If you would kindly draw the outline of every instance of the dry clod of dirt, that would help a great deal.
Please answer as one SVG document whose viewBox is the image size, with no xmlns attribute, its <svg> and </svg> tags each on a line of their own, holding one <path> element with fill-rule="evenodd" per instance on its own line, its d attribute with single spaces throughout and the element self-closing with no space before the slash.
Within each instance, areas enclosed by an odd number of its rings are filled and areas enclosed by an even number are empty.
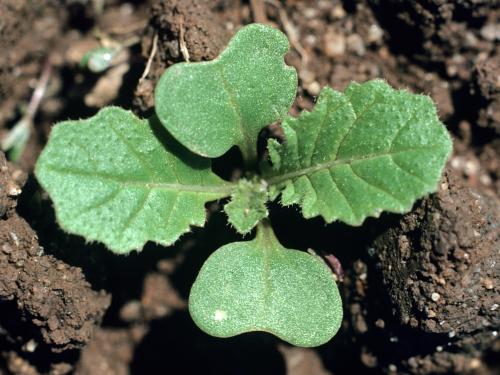
<svg viewBox="0 0 500 375">
<path fill-rule="evenodd" d="M 218 14 L 212 8 L 214 4 L 213 0 L 173 0 L 169 1 L 161 1 L 152 7 L 152 17 L 151 21 L 158 33 L 160 42 L 159 53 L 162 61 L 171 64 L 180 61 L 184 61 L 188 56 L 190 61 L 212 60 L 224 49 L 231 34 L 224 26 L 222 22 L 218 22 Z M 184 43 L 189 56 L 184 55 L 182 49 Z"/>
<path fill-rule="evenodd" d="M 487 105 L 479 111 L 478 125 L 485 127 L 493 127 L 498 135 L 500 132 L 500 53 L 476 64 L 474 78 L 475 78 L 473 90 L 478 92 L 481 99 L 487 103 Z"/>
<path fill-rule="evenodd" d="M 400 220 L 398 225 L 390 229 L 374 242 L 374 254 L 390 299 L 402 325 L 425 334 L 433 335 L 443 341 L 443 345 L 437 345 L 434 354 L 420 357 L 416 355 L 411 362 L 406 361 L 412 373 L 425 374 L 435 372 L 438 368 L 456 372 L 466 371 L 472 360 L 483 350 L 492 346 L 500 329 L 499 299 L 498 292 L 500 285 L 500 247 L 498 223 L 500 208 L 498 201 L 470 188 L 462 187 L 458 177 L 448 170 L 437 193 L 423 200 L 419 206 Z M 425 366 L 430 361 L 440 364 L 425 370 Z"/>
<path fill-rule="evenodd" d="M 138 326 L 131 330 L 127 329 L 101 329 L 96 330 L 94 337 L 90 344 L 83 350 L 78 364 L 75 370 L 75 375 L 126 375 L 130 374 L 129 367 L 134 355 L 135 344 L 141 340 L 145 332 L 143 327 Z"/>
<path fill-rule="evenodd" d="M 178 62 L 187 60 L 192 61 L 213 60 L 224 49 L 232 33 L 224 26 L 224 22 L 213 8 L 216 2 L 209 0 L 172 0 L 170 1 L 160 1 L 152 6 L 150 23 L 150 27 L 146 32 L 143 41 L 143 55 L 146 60 L 153 50 L 152 42 L 156 33 L 158 37 L 157 46 L 157 56 L 154 56 L 152 65 L 146 79 L 140 81 L 135 93 L 134 105 L 142 111 L 152 108 L 154 104 L 153 95 L 154 87 L 164 70 L 171 65 Z"/>
<path fill-rule="evenodd" d="M 5 208 L 4 213 L 0 219 L 0 297 L 0 303 L 11 301 L 17 306 L 18 316 L 22 316 L 28 331 L 40 331 L 41 337 L 36 336 L 23 338 L 22 343 L 27 342 L 25 352 L 35 352 L 39 344 L 45 344 L 53 352 L 59 352 L 84 346 L 90 339 L 95 325 L 99 324 L 110 303 L 110 296 L 103 291 L 93 291 L 79 268 L 70 266 L 49 255 L 44 255 L 43 249 L 39 246 L 36 234 L 24 220 L 18 216 L 14 209 L 16 202 L 9 194 L 13 186 L 19 187 L 18 182 L 14 181 L 7 166 L 4 155 L 0 153 L 0 205 Z M 1 336 L 9 337 L 9 332 L 0 332 L 0 344 L 5 338 Z M 10 336 L 16 338 L 18 333 L 13 331 Z"/>
<path fill-rule="evenodd" d="M 120 310 L 120 319 L 126 322 L 133 323 L 148 321 L 155 319 L 160 319 L 169 315 L 175 310 L 184 310 L 187 306 L 186 301 L 181 298 L 166 276 L 159 273 L 148 273 L 144 279 L 142 295 L 140 300 L 132 300 L 125 304 Z"/>
</svg>

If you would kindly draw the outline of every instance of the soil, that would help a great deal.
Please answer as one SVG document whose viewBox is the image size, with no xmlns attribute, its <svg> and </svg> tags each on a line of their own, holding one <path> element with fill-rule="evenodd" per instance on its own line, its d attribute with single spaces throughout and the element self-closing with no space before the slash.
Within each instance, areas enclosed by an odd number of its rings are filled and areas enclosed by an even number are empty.
<svg viewBox="0 0 500 375">
<path fill-rule="evenodd" d="M 45 70 L 51 76 L 35 114 L 27 146 L 17 163 L 0 158 L 0 374 L 147 374 L 151 373 L 284 374 L 497 374 L 500 370 L 500 258 L 499 247 L 500 185 L 500 0 L 358 0 L 251 0 L 161 0 L 55 1 L 4 0 L 0 2 L 0 91 L 0 140 L 22 119 Z M 240 26 L 253 22 L 268 23 L 286 32 L 292 46 L 285 60 L 299 71 L 299 90 L 292 114 L 312 107 L 322 85 L 342 90 L 351 82 L 383 77 L 394 86 L 430 95 L 437 104 L 439 115 L 454 137 L 454 151 L 437 192 L 418 202 L 407 215 L 385 215 L 356 228 L 337 223 L 325 226 L 321 219 L 303 220 L 295 208 L 270 207 L 278 236 L 285 246 L 336 255 L 346 273 L 341 287 L 346 316 L 340 333 L 329 343 L 317 349 L 293 348 L 266 334 L 248 334 L 225 340 L 209 337 L 195 327 L 185 309 L 189 288 L 205 258 L 217 247 L 239 238 L 225 223 L 219 203 L 208 204 L 209 220 L 204 230 L 196 229 L 168 250 L 151 244 L 140 253 L 124 257 L 114 256 L 102 246 L 62 232 L 55 221 L 51 202 L 32 177 L 33 166 L 54 122 L 69 118 L 82 118 L 94 114 L 100 106 L 112 104 L 130 108 L 142 115 L 152 113 L 154 87 L 164 69 L 176 62 L 209 60 L 216 57 Z M 110 69 L 100 75 L 88 72 L 78 65 L 87 50 L 111 39 L 125 47 Z M 232 151 L 215 162 L 214 170 L 226 179 L 241 173 L 240 157 Z M 278 123 L 262 135 L 282 136 Z"/>
<path fill-rule="evenodd" d="M 497 311 L 499 298 L 496 290 L 500 284 L 500 275 L 498 245 L 498 221 L 500 206 L 498 201 L 471 188 L 464 187 L 454 171 L 447 170 L 437 193 L 417 204 L 412 212 L 404 216 L 375 239 L 369 251 L 372 260 L 361 260 L 352 274 L 351 289 L 352 297 L 357 300 L 357 305 L 351 305 L 353 329 L 363 334 L 361 338 L 366 353 L 370 353 L 370 360 L 396 366 L 399 372 L 421 374 L 446 372 L 451 373 L 466 373 L 476 367 L 482 351 L 493 346 L 497 336 L 496 331 L 500 323 L 500 316 Z M 390 321 L 386 321 L 383 310 L 388 310 L 375 295 L 381 290 L 372 287 L 372 277 L 385 291 L 386 301 L 390 307 Z M 374 337 L 366 338 L 375 332 L 377 342 L 384 341 L 392 348 L 390 354 L 371 342 Z M 370 270 L 370 262 L 375 262 L 376 269 Z"/>
</svg>

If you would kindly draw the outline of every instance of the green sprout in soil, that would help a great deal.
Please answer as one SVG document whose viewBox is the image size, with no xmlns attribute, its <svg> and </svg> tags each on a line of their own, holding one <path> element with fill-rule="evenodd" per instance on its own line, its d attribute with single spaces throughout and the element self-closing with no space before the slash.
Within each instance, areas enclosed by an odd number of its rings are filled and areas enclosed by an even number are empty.
<svg viewBox="0 0 500 375">
<path fill-rule="evenodd" d="M 253 240 L 227 244 L 214 252 L 204 264 L 191 290 L 188 309 L 196 324 L 207 333 L 219 337 L 228 337 L 251 331 L 269 332 L 294 345 L 307 347 L 320 345 L 330 340 L 339 329 L 342 318 L 342 303 L 333 274 L 320 257 L 281 246 L 274 233 L 268 215 L 268 202 L 278 199 L 282 206 L 297 205 L 305 218 L 320 216 L 328 223 L 338 220 L 357 227 L 368 217 L 378 217 L 382 211 L 404 213 L 410 210 L 415 200 L 435 190 L 451 148 L 450 137 L 438 118 L 434 104 L 429 97 L 394 89 L 381 80 L 350 84 L 343 93 L 324 87 L 313 110 L 295 118 L 287 114 L 295 98 L 297 86 L 297 72 L 283 62 L 290 45 L 283 33 L 268 26 L 253 24 L 241 29 L 218 58 L 209 62 L 175 64 L 166 70 L 155 89 L 156 116 L 141 120 L 130 112 L 116 107 L 103 108 L 91 119 L 63 122 L 55 126 L 36 166 L 36 176 L 53 200 L 59 225 L 67 231 L 104 244 L 114 252 L 122 254 L 141 249 L 148 240 L 170 246 L 193 225 L 202 227 L 206 220 L 205 203 L 230 197 L 224 209 L 232 226 L 243 236 L 257 229 Z M 248 174 L 237 182 L 225 181 L 212 172 L 210 158 L 220 157 L 235 145 L 241 150 Z M 270 159 L 259 163 L 257 140 L 262 129 L 275 121 L 281 122 L 285 141 L 268 140 L 267 149 Z"/>
</svg>

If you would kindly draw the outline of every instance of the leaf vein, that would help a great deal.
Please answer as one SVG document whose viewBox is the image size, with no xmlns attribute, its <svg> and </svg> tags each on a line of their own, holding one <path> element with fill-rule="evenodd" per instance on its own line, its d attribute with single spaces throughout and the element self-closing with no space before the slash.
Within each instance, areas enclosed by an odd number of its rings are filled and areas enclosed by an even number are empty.
<svg viewBox="0 0 500 375">
<path fill-rule="evenodd" d="M 375 96 L 372 102 L 358 115 L 356 115 L 356 117 L 349 127 L 339 143 L 339 145 L 336 150 L 335 156 L 331 159 L 336 160 L 345 141 L 348 137 L 348 136 L 360 121 L 358 120 L 377 104 L 380 98 L 379 96 Z"/>
<path fill-rule="evenodd" d="M 344 199 L 350 210 L 354 219 L 356 219 L 356 214 L 353 207 L 350 202 L 346 195 L 341 189 L 330 169 L 328 169 L 329 173 L 329 175 L 333 183 L 341 195 Z"/>
<path fill-rule="evenodd" d="M 438 145 L 432 145 L 428 146 L 425 146 L 409 148 L 404 150 L 391 152 L 385 151 L 364 156 L 359 156 L 351 158 L 337 159 L 330 160 L 324 163 L 320 163 L 313 166 L 301 169 L 280 175 L 277 175 L 267 179 L 267 184 L 274 185 L 282 183 L 290 179 L 294 179 L 303 175 L 311 174 L 322 169 L 329 169 L 335 166 L 340 165 L 349 164 L 355 162 L 360 162 L 372 160 L 380 157 L 397 155 L 406 153 L 407 152 L 429 150 L 435 150 L 441 147 Z"/>
<path fill-rule="evenodd" d="M 427 182 L 421 178 L 422 177 L 416 175 L 399 164 L 393 156 L 395 154 L 389 154 L 390 157 L 392 161 L 397 167 L 410 176 L 417 180 L 425 186 L 427 186 Z"/>
<path fill-rule="evenodd" d="M 106 195 L 100 200 L 89 205 L 85 207 L 77 213 L 75 217 L 79 217 L 85 213 L 94 209 L 96 209 L 108 203 L 114 199 L 118 194 L 121 190 L 119 188 L 115 188 L 110 194 Z"/>
<path fill-rule="evenodd" d="M 97 162 L 93 159 L 91 154 L 89 153 L 88 148 L 85 147 L 75 140 L 73 140 L 72 144 L 74 145 L 79 149 L 86 155 L 89 162 L 91 164 L 94 166 L 95 170 L 99 170 L 99 168 Z"/>
<path fill-rule="evenodd" d="M 409 117 L 407 121 L 398 129 L 394 137 L 391 141 L 390 143 L 389 152 L 393 152 L 394 145 L 396 141 L 400 135 L 401 131 L 409 125 L 415 114 L 415 112 L 413 112 Z"/>
<path fill-rule="evenodd" d="M 143 193 L 140 200 L 138 200 L 138 204 L 136 204 L 134 208 L 131 211 L 125 222 L 121 231 L 123 233 L 129 228 L 132 223 L 137 217 L 140 212 L 144 208 L 146 203 L 149 198 L 151 191 L 152 190 L 148 190 L 145 194 Z"/>
<path fill-rule="evenodd" d="M 347 102 L 341 102 L 341 104 L 332 109 L 327 109 L 324 117 L 319 127 L 318 128 L 312 149 L 311 154 L 308 159 L 309 159 L 309 161 L 308 165 L 311 165 L 315 150 L 316 150 L 318 145 L 317 146 L 320 136 L 320 135 L 330 116 L 335 113 L 343 106 L 349 103 Z M 327 102 L 327 106 L 328 106 L 329 100 L 328 98 Z"/>
<path fill-rule="evenodd" d="M 98 179 L 107 181 L 117 183 L 124 187 L 139 187 L 147 189 L 172 190 L 176 192 L 185 191 L 196 193 L 216 194 L 221 194 L 221 197 L 230 194 L 235 189 L 234 184 L 228 184 L 224 186 L 187 184 L 171 183 L 155 182 L 140 180 L 127 180 L 120 177 L 121 176 L 110 175 L 100 172 L 94 172 L 74 170 L 59 167 L 52 165 L 47 165 L 46 169 L 59 174 L 67 174 L 75 176 L 84 177 L 90 179 Z"/>
<path fill-rule="evenodd" d="M 248 149 L 251 156 L 251 152 L 252 145 L 248 143 L 250 137 L 247 137 L 243 121 L 243 117 L 241 113 L 241 109 L 236 98 L 234 91 L 231 86 L 224 73 L 223 66 L 221 65 L 214 64 L 218 69 L 222 84 L 223 88 L 227 93 L 229 97 L 230 104 L 233 108 L 237 118 L 242 140 L 247 150 L 244 150 L 244 156 Z"/>
<path fill-rule="evenodd" d="M 356 171 L 352 165 L 353 164 L 348 164 L 352 172 L 357 178 L 361 180 L 366 184 L 376 189 L 389 196 L 395 200 L 404 207 L 405 206 L 406 206 L 404 202 L 399 198 L 389 191 L 382 187 L 377 185 L 363 177 Z"/>
<path fill-rule="evenodd" d="M 318 184 L 319 183 L 318 179 L 314 180 L 310 178 L 312 185 L 316 192 L 317 198 L 318 203 L 319 203 L 323 202 L 327 209 L 333 212 L 335 211 L 334 204 L 332 206 L 332 201 L 328 199 L 326 199 L 326 194 L 321 194 L 322 189 L 321 188 Z M 320 210 L 317 207 L 317 212 L 322 215 L 327 223 L 329 220 L 325 217 L 324 213 L 319 213 Z M 331 176 L 329 176 L 329 180 L 331 181 Z M 333 187 L 338 190 L 333 184 L 332 182 Z M 329 175 L 328 171 L 325 172 Z M 321 176 L 318 177 L 321 178 Z"/>
<path fill-rule="evenodd" d="M 318 197 L 317 190 L 314 188 L 310 175 L 305 175 L 304 177 L 306 178 L 308 185 L 309 183 L 308 187 L 313 190 L 312 191 L 312 193 L 314 193 L 314 197 L 311 204 L 314 205 L 318 201 Z M 312 195 L 310 194 L 303 194 L 302 201 L 301 199 L 301 204 L 304 204 L 305 199 L 308 195 Z M 311 191 L 311 190 L 307 189 L 310 191 Z"/>
<path fill-rule="evenodd" d="M 143 167 L 150 177 L 153 178 L 156 176 L 156 169 L 150 162 L 150 161 L 143 157 L 143 155 L 137 151 L 133 145 L 118 131 L 115 128 L 113 122 L 110 122 L 109 127 L 116 136 L 136 158 Z"/>
<path fill-rule="evenodd" d="M 172 219 L 173 214 L 175 210 L 179 200 L 180 194 L 176 194 L 175 199 L 170 210 L 169 215 L 167 219 L 165 225 L 165 229 L 166 227 L 168 231 L 168 226 L 169 226 Z"/>
</svg>

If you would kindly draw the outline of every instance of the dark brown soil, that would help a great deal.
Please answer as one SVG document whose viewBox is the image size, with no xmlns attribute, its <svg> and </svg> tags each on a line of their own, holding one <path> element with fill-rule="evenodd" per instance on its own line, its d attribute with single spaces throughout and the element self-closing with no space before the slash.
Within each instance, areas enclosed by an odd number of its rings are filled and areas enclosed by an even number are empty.
<svg viewBox="0 0 500 375">
<path fill-rule="evenodd" d="M 142 111 L 150 110 L 154 105 L 153 96 L 153 89 L 161 74 L 165 68 L 177 62 L 183 61 L 186 57 L 191 61 L 213 60 L 227 43 L 231 35 L 224 25 L 223 18 L 211 8 L 212 0 L 175 0 L 173 1 L 155 3 L 151 9 L 150 24 L 143 38 L 143 46 L 144 58 L 147 59 L 152 49 L 152 39 L 155 34 L 158 38 L 158 52 L 150 71 L 146 78 L 139 83 L 135 95 L 135 103 L 137 108 Z M 189 56 L 184 56 L 181 47 L 181 43 L 185 44 Z"/>
<path fill-rule="evenodd" d="M 93 330 L 96 324 L 100 324 L 104 313 L 110 304 L 110 296 L 103 291 L 97 292 L 92 289 L 79 268 L 71 266 L 49 255 L 44 255 L 44 249 L 39 244 L 36 234 L 25 221 L 15 212 L 16 198 L 21 192 L 23 172 L 10 169 L 3 154 L 0 154 L 0 182 L 2 187 L 0 199 L 2 214 L 0 221 L 0 267 L 2 274 L 0 281 L 0 333 L 6 350 L 2 353 L 12 372 L 18 357 L 15 351 L 23 353 L 44 352 L 55 359 L 61 356 L 51 353 L 60 353 L 83 348 L 91 339 Z M 56 365 L 45 360 L 40 365 Z"/>
<path fill-rule="evenodd" d="M 358 272 L 351 273 L 350 290 L 357 302 L 352 321 L 353 329 L 362 334 L 360 338 L 364 344 L 363 351 L 370 354 L 370 361 L 385 366 L 396 366 L 401 373 L 425 374 L 442 372 L 465 373 L 479 366 L 481 353 L 492 346 L 497 338 L 497 332 L 500 322 L 498 289 L 500 285 L 498 222 L 500 206 L 498 201 L 470 188 L 463 187 L 455 172 L 449 170 L 444 176 L 439 191 L 434 195 L 420 202 L 410 214 L 405 215 L 374 241 L 370 253 L 373 258 L 358 263 Z M 393 348 L 390 353 L 373 342 L 373 336 Z M 385 289 L 384 300 L 378 300 L 376 294 L 381 293 L 381 289 Z M 380 286 L 373 289 L 372 284 Z"/>
<path fill-rule="evenodd" d="M 28 103 L 37 79 L 41 72 L 44 60 L 51 58 L 46 52 L 57 47 L 56 40 L 60 37 L 59 33 L 64 25 L 67 13 L 61 12 L 54 1 L 45 0 L 34 2 L 22 0 L 6 0 L 0 2 L 0 48 L 1 52 L 0 57 L 0 132 L 6 124 L 13 124 Z M 28 169 L 34 164 L 41 145 L 32 138 L 28 151 L 22 156 L 20 163 L 24 169 Z"/>
<path fill-rule="evenodd" d="M 35 118 L 30 141 L 17 166 L 0 159 L 0 374 L 148 374 L 152 373 L 283 374 L 497 374 L 500 370 L 500 258 L 499 247 L 500 138 L 500 2 L 496 0 L 343 0 L 239 0 L 121 0 L 97 1 L 0 1 L 0 139 L 22 116 L 45 66 L 51 69 L 49 84 Z M 360 228 L 351 228 L 339 223 L 326 226 L 321 220 L 303 220 L 295 209 L 283 209 L 273 205 L 272 219 L 281 241 L 287 246 L 335 254 L 347 274 L 342 287 L 346 319 L 338 337 L 319 349 L 292 348 L 265 334 L 251 334 L 224 340 L 208 337 L 193 325 L 186 310 L 186 298 L 197 271 L 212 250 L 239 237 L 228 228 L 217 204 L 209 205 L 210 219 L 204 231 L 197 229 L 169 250 L 150 245 L 142 253 L 118 258 L 100 246 L 63 233 L 56 224 L 50 202 L 30 173 L 54 121 L 90 116 L 102 105 L 117 104 L 144 114 L 153 111 L 153 88 L 165 68 L 176 62 L 210 60 L 216 56 L 239 27 L 250 22 L 269 23 L 286 32 L 293 47 L 285 60 L 298 69 L 300 85 L 293 113 L 312 107 L 322 85 L 343 89 L 350 82 L 382 77 L 395 86 L 429 94 L 436 102 L 440 116 L 454 136 L 454 152 L 438 192 L 415 204 L 414 210 L 406 215 L 384 215 L 378 220 L 369 220 Z M 128 46 L 112 68 L 99 76 L 79 68 L 79 60 L 88 49 L 97 46 L 96 33 Z M 215 162 L 215 170 L 226 177 L 239 173 L 238 156 L 232 153 Z M 270 131 L 281 136 L 276 123 Z"/>
</svg>

